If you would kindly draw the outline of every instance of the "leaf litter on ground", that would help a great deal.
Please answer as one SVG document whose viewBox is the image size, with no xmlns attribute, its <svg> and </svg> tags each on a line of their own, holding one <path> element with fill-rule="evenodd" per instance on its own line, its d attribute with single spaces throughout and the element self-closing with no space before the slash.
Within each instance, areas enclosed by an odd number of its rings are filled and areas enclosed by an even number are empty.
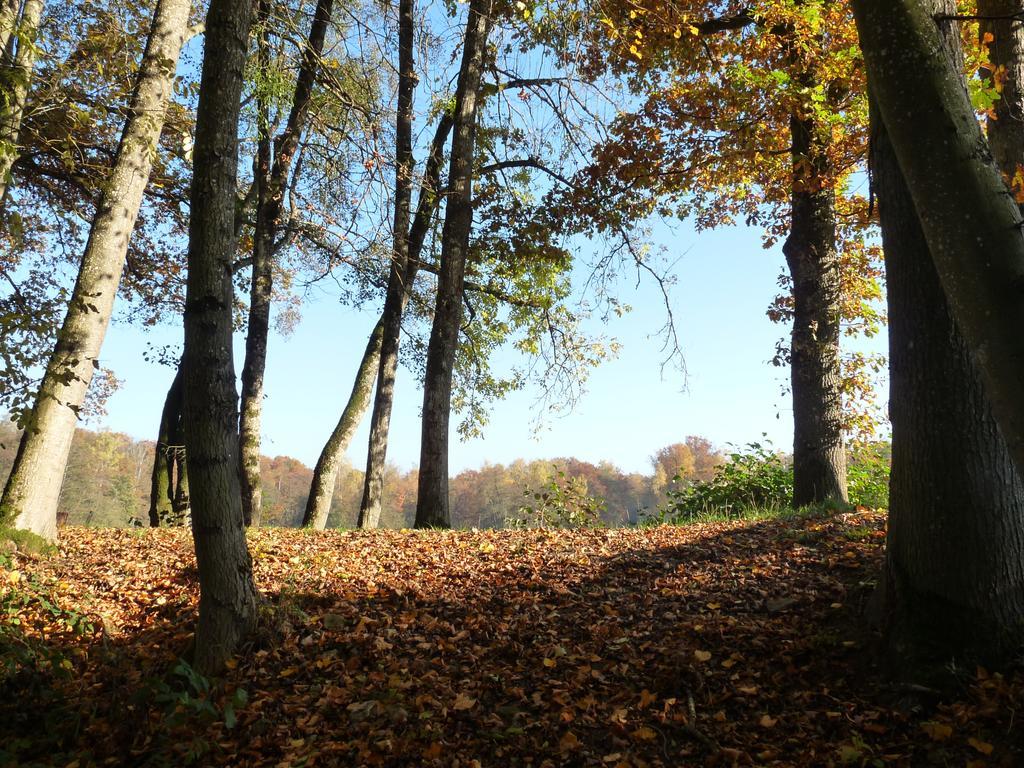
<svg viewBox="0 0 1024 768">
<path fill-rule="evenodd" d="M 976 669 L 958 697 L 908 707 L 875 667 L 863 613 L 882 560 L 885 515 L 860 511 L 835 516 L 605 530 L 307 532 L 281 529 L 253 530 L 248 537 L 263 601 L 258 632 L 221 679 L 207 682 L 180 660 L 187 655 L 199 592 L 188 530 L 63 529 L 58 558 L 10 554 L 1 587 L 7 622 L 0 716 L 0 763 L 84 768 L 90 765 L 374 766 L 603 766 L 617 768 L 692 765 L 823 766 L 1024 764 L 1023 672 L 995 675 Z"/>
</svg>

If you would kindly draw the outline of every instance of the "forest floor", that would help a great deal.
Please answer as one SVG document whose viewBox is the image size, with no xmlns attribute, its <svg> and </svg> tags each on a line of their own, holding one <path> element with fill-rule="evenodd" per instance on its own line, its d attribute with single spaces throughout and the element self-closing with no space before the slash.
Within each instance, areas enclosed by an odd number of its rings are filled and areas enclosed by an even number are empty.
<svg viewBox="0 0 1024 768">
<path fill-rule="evenodd" d="M 259 632 L 223 678 L 211 684 L 178 660 L 189 644 L 198 594 L 189 532 L 63 529 L 59 557 L 3 554 L 0 704 L 0 763 L 81 768 L 92 765 L 371 766 L 607 766 L 755 765 L 759 766 L 1024 765 L 1024 670 L 1000 676 L 979 669 L 965 672 L 961 692 L 946 699 L 908 698 L 872 665 L 872 639 L 861 618 L 883 555 L 884 515 L 862 513 L 641 529 L 558 531 L 313 533 L 277 529 L 252 531 L 250 545 L 263 599 Z"/>
</svg>

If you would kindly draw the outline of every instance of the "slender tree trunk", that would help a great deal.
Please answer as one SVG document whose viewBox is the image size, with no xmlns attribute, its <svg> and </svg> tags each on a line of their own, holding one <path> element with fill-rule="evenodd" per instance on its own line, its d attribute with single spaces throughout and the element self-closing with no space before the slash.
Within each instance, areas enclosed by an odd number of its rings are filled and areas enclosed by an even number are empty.
<svg viewBox="0 0 1024 768">
<path fill-rule="evenodd" d="M 13 59 L 15 32 L 17 28 L 21 7 L 21 0 L 0 0 L 0 61 L 4 67 L 9 67 Z"/>
<path fill-rule="evenodd" d="M 255 624 L 257 597 L 242 515 L 239 479 L 238 415 L 232 349 L 232 260 L 235 250 L 234 225 L 238 152 L 237 130 L 252 11 L 250 0 L 212 0 L 207 18 L 206 37 L 195 138 L 185 318 L 184 374 L 186 455 L 189 476 L 196 486 L 192 500 L 192 525 L 200 583 L 199 617 L 195 642 L 195 666 L 203 675 L 217 674 Z"/>
<path fill-rule="evenodd" d="M 271 147 L 269 137 L 264 137 L 260 144 L 257 215 L 253 255 L 253 274 L 246 351 L 242 372 L 242 397 L 240 431 L 243 508 L 247 524 L 258 525 L 261 516 L 260 451 L 260 430 L 273 280 L 273 263 L 276 241 L 280 229 L 286 188 L 301 135 L 307 124 L 312 93 L 319 69 L 326 33 L 333 11 L 333 0 L 318 0 L 294 91 L 291 110 L 284 130 Z"/>
<path fill-rule="evenodd" d="M 1024 333 L 1024 240 L 1020 227 L 1020 212 L 993 161 L 964 89 L 962 76 L 946 57 L 930 11 L 920 0 L 852 0 L 872 92 L 914 204 L 947 300 L 982 376 L 989 402 L 1018 470 L 1024 470 Z"/>
<path fill-rule="evenodd" d="M 272 259 L 274 231 L 271 183 L 272 141 L 270 134 L 269 105 L 261 90 L 257 100 L 258 137 L 255 169 L 256 211 L 252 256 L 252 267 L 244 361 L 241 373 L 240 442 L 240 474 L 243 517 L 247 526 L 259 525 L 262 511 L 262 489 L 260 471 L 261 437 L 261 421 L 264 392 L 264 381 L 273 286 L 273 270 Z M 266 70 L 269 60 L 268 22 L 269 4 L 264 0 L 258 4 L 261 26 L 257 51 L 258 68 Z"/>
<path fill-rule="evenodd" d="M 159 0 L 114 166 L 101 194 L 71 301 L 46 371 L 3 496 L 3 508 L 8 519 L 14 519 L 16 525 L 51 539 L 56 538 L 56 510 L 63 476 L 79 410 L 89 386 L 113 308 L 131 233 L 136 221 L 173 86 L 176 65 L 187 30 L 190 0 Z"/>
<path fill-rule="evenodd" d="M 891 657 L 905 670 L 916 670 L 923 664 L 1003 660 L 1020 646 L 1024 624 L 1024 485 L 1014 465 L 987 399 L 977 364 L 951 312 L 916 210 L 885 129 L 873 106 L 871 162 L 883 233 L 889 313 L 890 357 L 890 417 L 894 428 L 886 561 L 880 592 L 883 624 Z M 962 72 L 959 32 L 956 25 L 946 23 L 946 49 L 954 58 L 956 70 Z M 955 14 L 955 1 L 933 0 L 933 14 Z"/>
<path fill-rule="evenodd" d="M 383 485 L 383 469 L 386 459 L 387 435 L 390 419 L 402 317 L 407 294 L 411 286 L 407 281 L 409 258 L 409 238 L 414 162 L 412 142 L 413 98 L 416 81 L 414 66 L 414 35 L 413 0 L 399 0 L 399 82 L 396 118 L 396 170 L 394 204 L 393 247 L 386 298 L 381 320 L 383 336 L 377 386 L 378 395 L 374 401 L 363 497 L 358 518 L 359 528 L 376 528 L 379 523 Z"/>
<path fill-rule="evenodd" d="M 174 487 L 172 479 L 174 456 L 175 435 L 181 412 L 182 384 L 182 369 L 180 363 L 166 397 L 162 411 L 152 470 L 149 515 L 150 527 L 156 527 L 165 524 L 171 519 L 173 508 Z"/>
<path fill-rule="evenodd" d="M 833 188 L 827 183 L 828 171 L 812 120 L 794 115 L 791 119 L 793 163 L 793 187 L 791 209 L 791 230 L 783 248 L 791 274 L 794 315 L 791 342 L 791 381 L 794 423 L 794 507 L 831 500 L 845 501 L 847 497 L 845 449 L 843 440 L 840 359 L 840 262 L 837 248 Z"/>
<path fill-rule="evenodd" d="M 469 4 L 463 57 L 458 81 L 445 219 L 442 235 L 441 261 L 434 318 L 426 361 L 416 520 L 416 527 L 450 527 L 448 488 L 448 446 L 452 375 L 462 316 L 463 283 L 472 224 L 472 177 L 480 87 L 494 0 L 472 0 Z"/>
<path fill-rule="evenodd" d="M 20 18 L 12 27 L 0 27 L 0 34 L 7 35 L 3 41 L 5 53 L 13 47 L 14 55 L 9 64 L 7 57 L 3 58 L 4 71 L 3 78 L 4 93 L 0 99 L 0 207 L 6 198 L 12 167 L 18 156 L 18 140 L 27 97 L 30 88 L 37 51 L 35 43 L 44 6 L 44 0 L 25 0 Z M 11 4 L 8 0 L 4 5 L 4 22 L 10 17 Z M 17 18 L 16 7 L 13 16 Z M 14 35 L 18 37 L 17 41 L 13 40 Z"/>
<path fill-rule="evenodd" d="M 987 137 L 996 163 L 1006 176 L 1012 179 L 1024 161 L 1024 0 L 978 0 L 977 9 L 981 17 L 980 30 L 982 36 L 991 35 L 989 54 L 991 69 L 1002 88 L 999 99 L 994 106 L 994 115 L 987 119 Z"/>
<path fill-rule="evenodd" d="M 189 525 L 191 520 L 190 500 L 186 454 L 183 406 L 183 391 L 177 402 L 179 409 L 171 434 L 172 444 L 171 466 L 174 470 L 174 484 L 172 506 L 172 519 L 175 526 Z"/>
<path fill-rule="evenodd" d="M 322 530 L 327 526 L 338 470 L 345 453 L 369 405 L 380 357 L 383 322 L 378 321 L 365 348 L 349 398 L 338 422 L 322 451 L 314 469 L 312 483 L 303 518 L 302 526 Z"/>
</svg>

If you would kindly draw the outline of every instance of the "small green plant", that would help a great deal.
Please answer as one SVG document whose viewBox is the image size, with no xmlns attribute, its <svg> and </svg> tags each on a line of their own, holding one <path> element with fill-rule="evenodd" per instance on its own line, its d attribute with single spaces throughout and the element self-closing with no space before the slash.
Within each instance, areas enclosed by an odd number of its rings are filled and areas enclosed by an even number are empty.
<svg viewBox="0 0 1024 768">
<path fill-rule="evenodd" d="M 525 489 L 524 494 L 528 502 L 519 508 L 517 517 L 504 520 L 507 528 L 570 528 L 601 527 L 602 523 L 601 514 L 604 509 L 603 502 L 587 494 L 587 484 L 584 478 L 567 476 L 564 471 L 555 466 L 555 475 L 541 490 Z"/>
<path fill-rule="evenodd" d="M 889 481 L 891 457 L 891 445 L 885 441 L 854 445 L 850 452 L 847 470 L 849 496 L 851 504 L 876 509 L 889 507 Z"/>
<path fill-rule="evenodd" d="M 789 505 L 793 490 L 793 474 L 791 464 L 766 441 L 752 443 L 729 454 L 729 460 L 720 466 L 711 480 L 696 483 L 668 492 L 668 503 L 659 510 L 658 522 L 677 523 L 709 518 L 739 518 L 754 510 L 781 510 Z"/>
</svg>

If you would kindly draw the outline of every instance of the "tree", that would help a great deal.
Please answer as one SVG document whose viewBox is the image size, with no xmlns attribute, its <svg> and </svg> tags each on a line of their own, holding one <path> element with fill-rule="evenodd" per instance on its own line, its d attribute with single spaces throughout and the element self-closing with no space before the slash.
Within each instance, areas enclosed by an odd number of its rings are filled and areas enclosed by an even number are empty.
<svg viewBox="0 0 1024 768">
<path fill-rule="evenodd" d="M 415 161 L 413 153 L 413 100 L 416 81 L 414 54 L 415 29 L 413 0 L 400 0 L 398 12 L 398 71 L 399 83 L 397 96 L 393 242 L 386 297 L 381 319 L 381 344 L 376 396 L 372 415 L 364 493 L 358 521 L 361 528 L 376 528 L 380 519 L 383 476 L 400 338 L 402 317 L 409 288 L 415 273 L 409 274 L 411 209 Z"/>
<path fill-rule="evenodd" d="M 19 11 L 19 3 L 5 0 L 0 16 L 0 86 L 0 191 L 0 207 L 5 200 L 12 167 L 18 156 L 18 140 L 37 53 L 36 38 L 44 7 L 44 0 L 25 0 Z"/>
<path fill-rule="evenodd" d="M 56 536 L 56 511 L 61 481 L 77 418 L 91 380 L 114 305 L 131 234 L 138 215 L 174 82 L 175 67 L 187 32 L 190 0 L 161 0 L 157 5 L 116 159 L 98 205 L 69 306 L 45 374 L 13 468 L 3 493 L 2 512 L 16 524 L 53 540 Z"/>
<path fill-rule="evenodd" d="M 1017 420 L 1001 398 L 1015 390 L 1018 404 L 1024 389 L 1018 348 L 1015 380 L 1013 347 L 1020 339 L 999 327 L 1024 320 L 1021 300 L 1005 288 L 1024 278 L 1024 245 L 1017 225 L 1019 213 L 991 158 L 963 85 L 958 28 L 947 23 L 945 43 L 932 17 L 955 16 L 956 4 L 942 0 L 903 0 L 891 2 L 854 1 L 872 96 L 877 100 L 872 158 L 878 191 L 890 297 L 893 458 L 886 570 L 880 597 L 892 650 L 903 660 L 944 662 L 950 657 L 1000 662 L 1019 649 L 1024 616 L 1024 490 L 1021 480 L 1022 456 L 1014 454 Z"/>
<path fill-rule="evenodd" d="M 272 143 L 267 133 L 270 129 L 265 106 L 259 110 L 260 147 L 258 151 L 256 180 L 257 200 L 252 262 L 252 284 L 245 358 L 242 370 L 240 437 L 243 510 L 247 524 L 259 525 L 260 516 L 260 430 L 270 313 L 273 285 L 274 257 L 282 224 L 286 190 L 301 137 L 308 121 L 314 87 L 319 71 L 324 44 L 333 9 L 333 0 L 318 0 L 297 77 L 289 115 L 283 130 Z M 263 2 L 261 47 L 265 47 L 266 27 L 270 22 L 269 3 Z"/>
<path fill-rule="evenodd" d="M 845 3 L 827 1 L 723 3 L 694 0 L 666 7 L 654 2 L 609 3 L 602 6 L 599 63 L 629 75 L 631 88 L 644 99 L 637 108 L 617 119 L 614 139 L 602 148 L 582 187 L 599 202 L 612 193 L 627 197 L 619 212 L 620 222 L 641 221 L 652 215 L 691 217 L 699 230 L 744 221 L 764 227 L 766 246 L 782 240 L 789 273 L 779 280 L 788 291 L 768 311 L 773 319 L 793 321 L 789 344 L 781 344 L 776 363 L 790 365 L 794 421 L 794 505 L 846 498 L 844 433 L 851 421 L 843 409 L 865 393 L 849 385 L 865 379 L 844 375 L 844 367 L 862 358 L 841 355 L 840 339 L 844 332 L 876 332 L 880 319 L 871 303 L 880 296 L 875 278 L 877 249 L 865 248 L 861 236 L 869 221 L 847 181 L 861 160 L 865 143 L 866 107 L 857 60 L 853 24 Z"/>
<path fill-rule="evenodd" d="M 246 541 L 239 482 L 238 407 L 232 351 L 232 264 L 235 248 L 235 213 L 240 101 L 252 14 L 249 0 L 212 0 L 206 22 L 206 36 L 196 128 L 185 312 L 184 381 L 184 407 L 187 460 L 191 491 L 192 525 L 200 583 L 199 617 L 195 641 L 195 667 L 203 674 L 216 674 L 256 623 L 257 595 Z"/>
<path fill-rule="evenodd" d="M 450 527 L 448 488 L 448 447 L 452 376 L 462 316 L 463 286 L 473 215 L 472 177 L 476 144 L 477 112 L 494 0 L 471 0 L 468 7 L 463 57 L 457 86 L 448 187 L 436 305 L 427 356 L 425 377 L 416 519 L 416 527 Z"/>
<path fill-rule="evenodd" d="M 1020 176 L 1024 147 L 1024 22 L 1024 3 L 1020 0 L 977 0 L 977 13 L 980 18 L 979 30 L 983 45 L 988 43 L 989 63 L 986 73 L 991 79 L 999 95 L 986 120 L 986 135 L 996 163 L 1013 185 L 1019 197 L 1024 191 L 1024 176 Z"/>
</svg>

